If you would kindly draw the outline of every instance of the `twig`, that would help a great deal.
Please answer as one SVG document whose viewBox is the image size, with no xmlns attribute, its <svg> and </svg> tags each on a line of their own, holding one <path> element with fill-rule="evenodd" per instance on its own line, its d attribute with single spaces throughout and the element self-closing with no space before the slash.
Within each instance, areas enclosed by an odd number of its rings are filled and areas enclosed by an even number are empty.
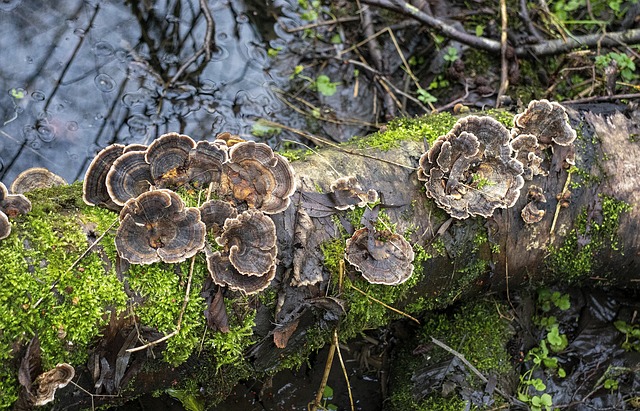
<svg viewBox="0 0 640 411">
<path fill-rule="evenodd" d="M 549 244 L 553 244 L 555 237 L 555 233 L 554 233 L 557 220 L 559 216 L 559 213 L 562 207 L 562 202 L 563 201 L 559 200 L 556 207 L 550 230 L 549 239 Z M 570 168 L 567 174 L 567 178 L 564 185 L 562 190 L 561 195 L 564 195 L 568 189 L 569 185 L 571 181 L 571 177 L 572 173 Z"/>
<path fill-rule="evenodd" d="M 459 30 L 437 18 L 429 15 L 402 0 L 395 0 L 393 3 L 386 0 L 362 0 L 362 2 L 368 4 L 380 7 L 401 13 L 411 17 L 440 32 L 444 35 L 450 38 L 473 47 L 491 52 L 496 54 L 500 52 L 501 46 L 499 42 L 487 38 L 475 36 Z"/>
<path fill-rule="evenodd" d="M 70 383 L 91 397 L 91 410 L 95 410 L 94 396 L 95 397 L 100 397 L 115 398 L 120 397 L 120 395 L 116 395 L 110 394 L 112 395 L 104 394 L 94 394 L 90 392 L 78 384 L 73 381 L 70 381 Z"/>
<path fill-rule="evenodd" d="M 496 100 L 496 108 L 500 107 L 501 97 L 505 94 L 508 87 L 509 80 L 508 77 L 507 44 L 508 38 L 507 32 L 508 24 L 508 18 L 507 13 L 506 0 L 500 0 L 501 26 L 501 81 Z"/>
<path fill-rule="evenodd" d="M 455 350 L 439 340 L 433 337 L 431 337 L 432 342 L 445 350 L 453 355 L 459 359 L 479 378 L 486 384 L 488 380 L 479 370 L 464 357 L 464 355 Z M 511 400 L 510 396 L 499 388 L 496 387 L 495 390 L 497 392 L 502 396 L 509 401 Z"/>
<path fill-rule="evenodd" d="M 332 364 L 334 355 L 336 350 L 336 345 L 332 342 L 331 346 L 330 346 L 323 375 L 318 391 L 317 391 L 315 400 L 311 407 L 311 411 L 316 411 L 320 405 L 324 392 L 331 369 Z"/>
<path fill-rule="evenodd" d="M 533 36 L 539 41 L 543 40 L 543 38 L 539 32 L 535 27 L 530 17 L 527 6 L 528 2 L 527 0 L 520 0 L 520 15 L 526 26 L 529 33 Z"/>
<path fill-rule="evenodd" d="M 333 337 L 333 344 L 335 345 L 338 356 L 341 366 L 346 383 L 350 402 L 351 411 L 354 411 L 354 403 L 350 384 L 348 375 L 341 353 L 338 338 L 337 330 L 334 330 Z M 344 260 L 341 260 L 343 267 L 344 265 Z"/>
<path fill-rule="evenodd" d="M 345 153 L 372 159 L 383 162 L 400 167 L 412 170 L 416 169 L 415 167 L 409 166 L 363 153 L 360 153 L 356 151 L 344 149 L 339 145 L 317 136 L 305 132 L 301 130 L 268 120 L 262 120 L 262 123 L 268 126 L 277 127 L 292 132 L 308 139 L 318 144 L 324 144 Z"/>
<path fill-rule="evenodd" d="M 395 308 L 390 306 L 379 300 L 366 293 L 355 286 L 351 284 L 350 287 L 357 291 L 368 298 L 377 303 L 392 311 L 397 313 L 410 319 L 418 324 L 420 324 L 419 320 Z"/>
<path fill-rule="evenodd" d="M 623 32 L 616 32 L 600 34 L 593 34 L 581 36 L 577 36 L 567 39 L 556 39 L 533 45 L 528 45 L 520 46 L 515 49 L 515 54 L 518 56 L 532 55 L 539 56 L 545 56 L 561 54 L 571 50 L 575 48 L 599 46 L 606 47 L 615 46 L 621 44 L 636 44 L 640 42 L 640 29 L 631 29 Z"/>
<path fill-rule="evenodd" d="M 293 33 L 306 30 L 315 28 L 327 25 L 331 25 L 339 23 L 358 21 L 361 18 L 352 16 L 353 17 L 347 17 L 337 18 L 330 20 L 320 21 L 313 23 L 300 26 L 293 28 L 285 28 L 286 33 Z"/>
<path fill-rule="evenodd" d="M 599 102 L 616 100 L 621 99 L 636 99 L 640 98 L 640 93 L 633 93 L 631 94 L 620 94 L 608 96 L 594 96 L 573 100 L 563 102 L 563 104 L 577 104 L 593 102 Z"/>
</svg>

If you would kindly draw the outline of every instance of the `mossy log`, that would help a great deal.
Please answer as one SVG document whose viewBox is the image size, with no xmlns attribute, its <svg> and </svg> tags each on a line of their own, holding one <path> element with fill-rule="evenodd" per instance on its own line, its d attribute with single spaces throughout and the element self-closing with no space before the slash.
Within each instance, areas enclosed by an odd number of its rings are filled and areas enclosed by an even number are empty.
<svg viewBox="0 0 640 411">
<path fill-rule="evenodd" d="M 0 243 L 0 268 L 3 274 L 0 295 L 0 393 L 0 409 L 11 407 L 19 395 L 18 371 L 29 341 L 37 334 L 41 342 L 43 367 L 47 369 L 59 362 L 70 362 L 76 369 L 75 384 L 58 391 L 54 409 L 121 403 L 144 393 L 178 387 L 186 393 L 205 397 L 207 406 L 220 399 L 240 379 L 273 373 L 282 368 L 299 366 L 311 351 L 328 341 L 329 331 L 339 324 L 343 340 L 400 316 L 376 301 L 380 301 L 414 316 L 478 295 L 559 280 L 638 285 L 640 266 L 640 146 L 638 142 L 639 112 L 624 114 L 614 111 L 597 114 L 582 106 L 569 109 L 571 123 L 578 131 L 575 168 L 562 168 L 561 150 L 548 151 L 545 161 L 550 173 L 526 183 L 515 206 L 494 212 L 493 217 L 452 220 L 427 197 L 415 171 L 425 143 L 447 132 L 457 119 L 447 114 L 394 122 L 383 132 L 349 142 L 339 148 L 322 149 L 292 163 L 300 182 L 291 206 L 283 213 L 272 216 L 278 231 L 278 272 L 269 290 L 251 298 L 227 291 L 225 297 L 231 332 L 224 334 L 207 328 L 204 312 L 210 292 L 203 292 L 208 274 L 203 256 L 196 256 L 194 263 L 130 266 L 119 259 L 112 241 L 117 214 L 83 204 L 80 184 L 30 193 L 34 211 L 13 221 L 13 234 Z M 328 192 L 334 179 L 354 175 L 363 188 L 379 192 L 378 223 L 405 236 L 415 248 L 414 276 L 399 286 L 370 285 L 354 269 L 342 266 L 345 240 L 361 225 L 364 209 L 318 211 L 317 197 L 305 193 Z M 521 218 L 529 183 L 542 187 L 547 200 L 542 221 L 526 225 Z M 163 343 L 131 354 L 126 350 L 175 331 L 189 276 L 193 282 L 179 332 Z M 507 125 L 513 117 L 506 112 L 489 113 Z M 302 230 L 301 209 L 312 215 Z"/>
</svg>

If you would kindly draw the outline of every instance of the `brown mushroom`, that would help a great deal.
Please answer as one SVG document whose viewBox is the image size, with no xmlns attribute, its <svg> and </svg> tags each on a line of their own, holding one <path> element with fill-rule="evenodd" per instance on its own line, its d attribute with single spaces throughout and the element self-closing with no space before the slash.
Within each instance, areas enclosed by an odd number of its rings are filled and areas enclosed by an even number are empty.
<svg viewBox="0 0 640 411">
<path fill-rule="evenodd" d="M 147 146 L 143 144 L 129 144 L 124 147 L 123 153 L 126 153 L 136 151 L 146 151 L 148 147 L 149 146 Z"/>
<path fill-rule="evenodd" d="M 351 238 L 347 240 L 346 245 L 345 259 L 359 271 L 368 282 L 375 284 L 397 285 L 406 281 L 412 275 L 414 254 L 412 247 L 403 237 L 388 230 L 374 232 L 365 227 L 356 231 Z"/>
<path fill-rule="evenodd" d="M 155 186 L 159 188 L 174 187 L 181 186 L 187 182 L 189 177 L 188 171 L 190 152 L 195 146 L 195 141 L 188 136 L 175 133 L 169 133 L 161 136 L 152 142 L 147 149 L 145 159 L 149 165 L 152 178 Z"/>
<path fill-rule="evenodd" d="M 14 218 L 20 214 L 24 215 L 30 212 L 32 206 L 30 200 L 22 194 L 10 194 L 3 198 L 0 202 L 0 210 L 5 213 L 8 217 Z"/>
<path fill-rule="evenodd" d="M 35 406 L 41 406 L 54 400 L 56 390 L 64 387 L 72 380 L 75 375 L 74 367 L 66 363 L 61 363 L 56 365 L 56 367 L 38 376 L 34 382 L 37 386 L 35 397 Z"/>
<path fill-rule="evenodd" d="M 335 204 L 335 208 L 339 210 L 353 209 L 356 207 L 363 207 L 369 203 L 375 203 L 378 199 L 378 193 L 374 190 L 364 191 L 354 175 L 337 179 L 330 186 L 332 199 Z"/>
<path fill-rule="evenodd" d="M 531 134 L 522 134 L 515 137 L 511 142 L 511 146 L 516 155 L 516 159 L 523 164 L 523 178 L 528 181 L 532 180 L 534 176 L 539 175 L 547 176 L 548 172 L 543 169 L 541 165 L 543 160 L 540 146 L 536 137 Z"/>
<path fill-rule="evenodd" d="M 85 203 L 92 206 L 99 205 L 103 205 L 108 208 L 114 210 L 119 210 L 120 208 L 111 198 L 107 189 L 106 181 L 108 172 L 115 161 L 119 157 L 124 153 L 125 146 L 118 144 L 113 144 L 100 151 L 92 161 L 85 175 L 83 185 L 83 199 Z"/>
<path fill-rule="evenodd" d="M 219 145 L 223 145 L 229 148 L 236 144 L 241 143 L 247 141 L 243 139 L 238 135 L 235 135 L 228 132 L 223 132 L 216 135 L 215 143 Z"/>
<path fill-rule="evenodd" d="M 478 215 L 488 217 L 492 216 L 495 208 L 507 208 L 514 205 L 524 184 L 522 163 L 511 157 L 512 149 L 509 143 L 509 133 L 505 127 L 490 117 L 469 116 L 458 121 L 447 135 L 440 137 L 429 151 L 420 157 L 418 178 L 424 181 L 428 196 L 434 199 L 437 205 L 449 213 L 452 217 L 460 219 Z"/>
<path fill-rule="evenodd" d="M 541 221 L 545 214 L 545 210 L 538 207 L 543 203 L 546 203 L 546 198 L 541 187 L 534 185 L 530 185 L 528 192 L 527 197 L 529 201 L 525 206 L 521 212 L 521 216 L 523 220 L 526 224 L 532 224 Z"/>
<path fill-rule="evenodd" d="M 258 210 L 250 209 L 235 217 L 225 221 L 223 231 L 220 237 L 216 238 L 217 243 L 225 248 L 229 253 L 229 260 L 240 274 L 252 276 L 263 275 L 271 270 L 275 263 L 275 259 L 277 252 L 275 223 L 267 216 Z"/>
<path fill-rule="evenodd" d="M 512 130 L 512 135 L 529 134 L 535 135 L 541 144 L 550 145 L 554 143 L 562 146 L 566 146 L 572 143 L 575 139 L 577 135 L 576 131 L 570 126 L 568 116 L 564 107 L 557 103 L 544 100 L 534 100 L 530 102 L 527 108 L 523 113 L 519 114 L 514 117 L 514 126 Z"/>
<path fill-rule="evenodd" d="M 218 234 L 222 229 L 226 220 L 229 219 L 236 218 L 238 214 L 236 209 L 229 203 L 221 200 L 209 200 L 200 206 L 201 219 L 205 224 L 208 231 L 213 232 L 213 234 Z"/>
<path fill-rule="evenodd" d="M 225 185 L 237 202 L 244 202 L 251 208 L 257 208 L 268 214 L 274 214 L 285 210 L 290 202 L 290 197 L 295 190 L 294 172 L 286 159 L 278 154 L 274 154 L 270 147 L 265 144 L 248 141 L 235 144 L 229 151 L 229 160 L 225 168 Z"/>
<path fill-rule="evenodd" d="M 2 239 L 6 238 L 10 235 L 11 231 L 11 225 L 7 216 L 4 212 L 0 212 L 0 239 Z"/>
<path fill-rule="evenodd" d="M 276 270 L 275 263 L 267 272 L 262 275 L 243 275 L 230 263 L 228 254 L 224 254 L 220 252 L 212 252 L 206 248 L 207 256 L 207 266 L 214 283 L 222 286 L 226 286 L 233 290 L 240 291 L 246 294 L 255 294 L 267 288 L 275 276 Z"/>
<path fill-rule="evenodd" d="M 153 180 L 149 164 L 145 160 L 145 152 L 137 151 L 132 151 L 123 154 L 115 160 L 108 173 L 107 172 L 106 183 L 107 190 L 112 201 L 119 206 L 123 206 L 127 200 L 134 198 L 150 190 L 153 185 Z"/>
<path fill-rule="evenodd" d="M 173 191 L 162 189 L 143 193 L 139 197 L 130 199 L 124 206 L 120 214 L 120 226 L 116 233 L 115 244 L 119 255 L 131 263 L 136 264 L 148 264 L 162 260 L 168 263 L 175 263 L 183 261 L 191 257 L 204 247 L 206 226 L 200 219 L 200 213 L 197 208 L 185 207 L 181 198 Z"/>
<path fill-rule="evenodd" d="M 219 185 L 223 168 L 223 164 L 228 161 L 228 157 L 226 148 L 222 148 L 218 145 L 205 141 L 200 141 L 191 151 L 189 155 L 189 180 L 196 188 L 205 187 L 212 183 Z"/>
<path fill-rule="evenodd" d="M 68 184 L 64 179 L 45 168 L 36 167 L 34 168 L 29 168 L 18 175 L 11 186 L 11 192 L 15 194 L 22 194 L 37 189 L 44 188 L 48 188 L 60 185 L 64 185 Z"/>
</svg>

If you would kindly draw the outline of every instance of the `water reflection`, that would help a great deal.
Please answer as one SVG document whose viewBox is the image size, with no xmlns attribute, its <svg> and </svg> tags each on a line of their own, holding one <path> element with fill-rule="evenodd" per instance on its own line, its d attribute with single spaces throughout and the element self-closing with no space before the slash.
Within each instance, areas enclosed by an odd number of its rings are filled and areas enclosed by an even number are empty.
<svg viewBox="0 0 640 411">
<path fill-rule="evenodd" d="M 20 172 L 29 167 L 45 167 L 69 181 L 81 178 L 91 157 L 101 148 L 112 143 L 147 143 L 165 132 L 177 131 L 191 135 L 197 140 L 211 138 L 222 129 L 249 137 L 253 120 L 260 117 L 275 119 L 285 108 L 269 88 L 273 83 L 281 87 L 287 76 L 275 79 L 269 69 L 265 40 L 253 20 L 258 20 L 243 1 L 209 1 L 209 10 L 202 10 L 199 0 L 145 2 L 87 1 L 44 2 L 32 0 L 0 1 L 0 48 L 4 51 L 0 67 L 0 123 L 0 177 L 8 186 Z M 268 40 L 287 42 L 276 37 L 270 10 L 262 10 L 260 14 L 269 15 Z M 211 39 L 209 49 L 205 39 Z"/>
</svg>

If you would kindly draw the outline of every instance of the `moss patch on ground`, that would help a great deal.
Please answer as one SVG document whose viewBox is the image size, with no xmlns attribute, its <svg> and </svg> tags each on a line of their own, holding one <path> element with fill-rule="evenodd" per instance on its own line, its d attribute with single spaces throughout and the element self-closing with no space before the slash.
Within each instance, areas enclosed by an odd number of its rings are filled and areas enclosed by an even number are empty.
<svg viewBox="0 0 640 411">
<path fill-rule="evenodd" d="M 441 389 L 436 389 L 425 397 L 416 399 L 411 391 L 411 377 L 418 369 L 443 362 L 449 359 L 453 356 L 431 342 L 431 337 L 438 339 L 459 352 L 486 377 L 492 375 L 497 377 L 498 381 L 503 381 L 513 372 L 506 346 L 513 334 L 509 324 L 499 313 L 507 311 L 507 307 L 502 303 L 492 300 L 483 300 L 464 304 L 445 314 L 437 314 L 426 320 L 414 340 L 404 346 L 393 363 L 392 378 L 390 383 L 391 393 L 386 411 L 448 411 L 465 409 L 467 402 L 456 389 L 446 399 L 440 396 Z M 484 383 L 467 369 L 465 381 L 481 392 L 484 388 Z M 428 359 L 413 353 L 414 349 L 419 346 L 428 348 Z M 494 395 L 496 402 L 502 401 Z"/>
</svg>

